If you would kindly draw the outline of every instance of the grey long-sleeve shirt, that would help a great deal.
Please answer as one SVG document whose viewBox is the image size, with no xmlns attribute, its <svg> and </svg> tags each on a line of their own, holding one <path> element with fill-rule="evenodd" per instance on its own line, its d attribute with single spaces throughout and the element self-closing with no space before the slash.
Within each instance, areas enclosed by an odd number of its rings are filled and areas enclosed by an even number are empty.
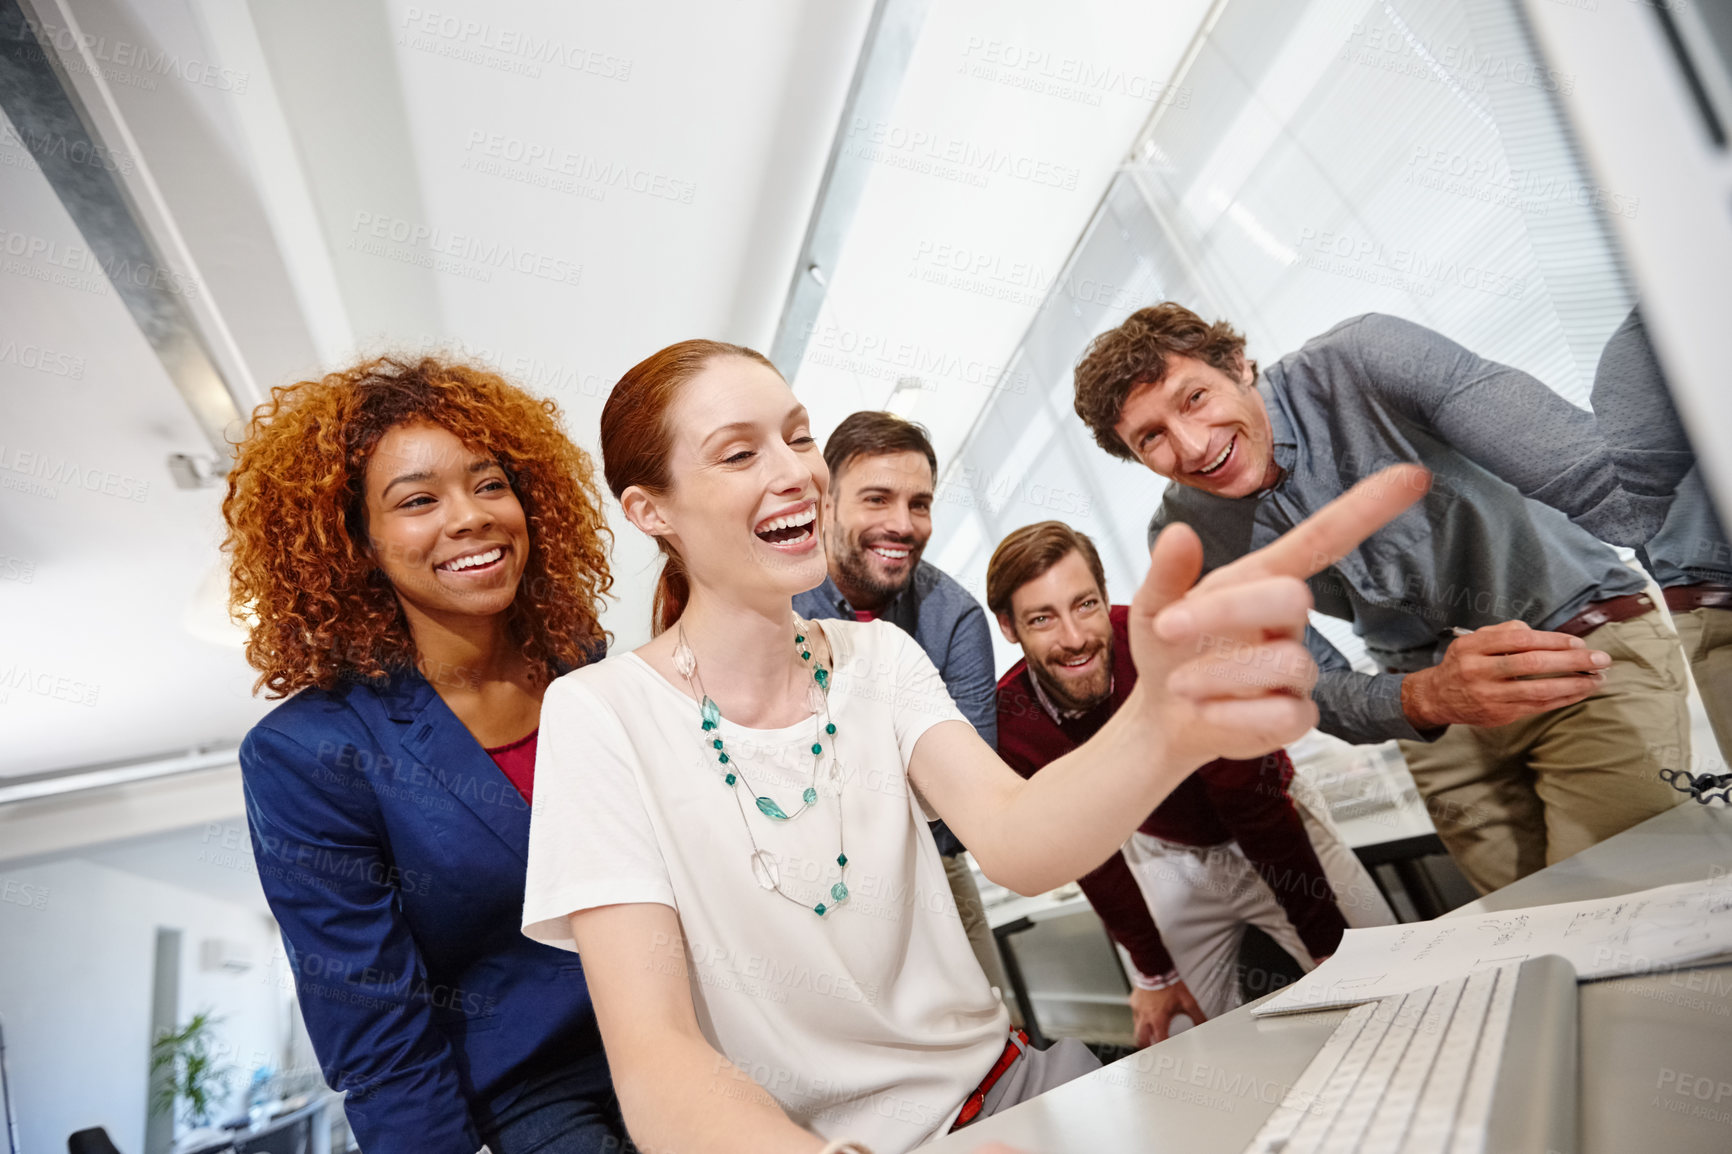
<svg viewBox="0 0 1732 1154">
<path fill-rule="evenodd" d="M 1263 371 L 1258 387 L 1268 412 L 1281 479 L 1274 487 L 1244 499 L 1225 499 L 1174 483 L 1150 524 L 1150 539 L 1173 520 L 1189 523 L 1204 541 L 1205 570 L 1216 568 L 1269 543 L 1361 479 L 1393 463 L 1419 463 L 1433 472 L 1433 484 L 1422 500 L 1309 582 L 1319 611 L 1350 621 L 1385 674 L 1361 674 L 1315 629 L 1305 640 L 1322 672 L 1314 694 L 1324 731 L 1354 743 L 1423 738 L 1401 712 L 1400 693 L 1404 674 L 1437 664 L 1456 626 L 1473 629 L 1517 618 L 1543 630 L 1563 623 L 1591 601 L 1641 591 L 1645 582 L 1599 539 L 1635 545 L 1647 541 L 1666 514 L 1668 499 L 1633 492 L 1623 483 L 1593 418 L 1526 373 L 1485 359 L 1422 325 L 1370 313 L 1342 323 Z"/>
<path fill-rule="evenodd" d="M 1647 337 L 1639 312 L 1633 310 L 1607 343 L 1598 363 L 1591 399 L 1599 428 L 1610 446 L 1624 484 L 1656 495 L 1674 494 L 1665 521 L 1637 552 L 1657 583 L 1665 588 L 1696 583 L 1732 584 L 1732 548 L 1711 501 L 1684 428 L 1671 399 L 1659 361 Z"/>
<path fill-rule="evenodd" d="M 1732 545 L 1715 511 L 1699 467 L 1694 467 L 1679 485 L 1670 513 L 1656 534 L 1638 551 L 1644 564 L 1662 588 L 1702 583 L 1732 585 Z"/>
</svg>

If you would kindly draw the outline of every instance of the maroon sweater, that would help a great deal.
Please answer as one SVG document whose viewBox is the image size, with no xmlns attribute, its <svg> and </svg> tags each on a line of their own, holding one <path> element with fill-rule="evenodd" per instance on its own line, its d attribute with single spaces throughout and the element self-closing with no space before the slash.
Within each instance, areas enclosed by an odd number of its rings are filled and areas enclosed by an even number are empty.
<svg viewBox="0 0 1732 1154">
<path fill-rule="evenodd" d="M 1198 846 L 1214 846 L 1234 839 L 1274 894 L 1313 957 L 1333 954 L 1346 927 L 1329 884 L 1286 789 L 1294 769 L 1284 750 L 1259 760 L 1213 760 L 1185 779 L 1140 826 L 1140 831 L 1164 840 Z M 1088 740 L 1123 703 L 1137 680 L 1127 634 L 1128 607 L 1113 605 L 1113 691 L 1110 699 L 1081 717 L 1056 723 L 1036 696 L 1026 660 L 1018 662 L 998 683 L 998 753 L 1024 778 Z M 1121 852 L 1078 881 L 1113 938 L 1125 947 L 1140 972 L 1152 978 L 1169 973 L 1174 968 L 1145 900 Z"/>
</svg>

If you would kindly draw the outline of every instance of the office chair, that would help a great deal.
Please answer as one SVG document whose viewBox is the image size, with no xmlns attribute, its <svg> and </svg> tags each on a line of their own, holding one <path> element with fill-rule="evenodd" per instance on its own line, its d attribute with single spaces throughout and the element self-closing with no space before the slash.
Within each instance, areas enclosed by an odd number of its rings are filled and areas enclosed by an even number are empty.
<svg viewBox="0 0 1732 1154">
<path fill-rule="evenodd" d="M 78 1131 L 68 1137 L 68 1154 L 120 1154 L 102 1126 Z"/>
</svg>

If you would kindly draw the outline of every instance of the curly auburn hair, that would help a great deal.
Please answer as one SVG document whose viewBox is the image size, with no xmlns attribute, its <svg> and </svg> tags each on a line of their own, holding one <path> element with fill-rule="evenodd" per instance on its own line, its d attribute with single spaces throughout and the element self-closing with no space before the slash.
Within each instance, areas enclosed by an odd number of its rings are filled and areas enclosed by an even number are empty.
<svg viewBox="0 0 1732 1154">
<path fill-rule="evenodd" d="M 228 532 L 222 546 L 230 555 L 230 614 L 254 617 L 245 651 L 269 697 L 283 697 L 307 687 L 331 688 L 343 678 L 371 680 L 414 666 L 415 646 L 394 589 L 368 554 L 363 481 L 369 457 L 388 429 L 418 420 L 437 425 L 500 463 L 527 517 L 530 552 L 507 622 L 530 666 L 548 678 L 586 662 L 607 639 L 599 623 L 600 597 L 610 589 L 606 526 L 589 456 L 564 434 L 555 402 L 532 397 L 486 369 L 430 358 L 412 360 L 381 357 L 320 378 L 272 388 L 271 399 L 256 408 L 237 451 L 222 509 Z"/>
<path fill-rule="evenodd" d="M 1127 399 L 1139 386 L 1161 382 L 1168 369 L 1168 357 L 1183 356 L 1198 359 L 1230 375 L 1236 375 L 1245 347 L 1245 338 L 1224 321 L 1211 324 L 1186 307 L 1170 301 L 1133 312 L 1119 327 L 1101 334 L 1091 342 L 1075 370 L 1075 410 L 1103 450 L 1126 461 L 1138 460 L 1114 430 Z M 1256 361 L 1247 361 L 1254 381 L 1257 368 Z"/>
</svg>

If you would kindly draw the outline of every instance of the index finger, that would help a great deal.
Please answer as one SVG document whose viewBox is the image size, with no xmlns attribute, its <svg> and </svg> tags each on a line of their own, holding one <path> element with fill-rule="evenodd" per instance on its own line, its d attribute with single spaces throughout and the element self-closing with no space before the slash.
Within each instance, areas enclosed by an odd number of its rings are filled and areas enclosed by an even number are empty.
<svg viewBox="0 0 1732 1154">
<path fill-rule="evenodd" d="M 1198 586 L 1235 584 L 1270 576 L 1288 576 L 1304 579 L 1332 565 L 1416 502 L 1430 488 L 1431 474 L 1421 466 L 1401 464 L 1386 468 L 1363 480 L 1272 543 L 1212 572 Z"/>
<path fill-rule="evenodd" d="M 1558 632 L 1535 630 L 1519 622 L 1507 622 L 1482 628 L 1462 638 L 1457 638 L 1452 644 L 1468 641 L 1468 648 L 1486 654 L 1512 653 L 1533 650 L 1580 650 L 1588 648 L 1587 643 L 1579 636 Z"/>
</svg>

